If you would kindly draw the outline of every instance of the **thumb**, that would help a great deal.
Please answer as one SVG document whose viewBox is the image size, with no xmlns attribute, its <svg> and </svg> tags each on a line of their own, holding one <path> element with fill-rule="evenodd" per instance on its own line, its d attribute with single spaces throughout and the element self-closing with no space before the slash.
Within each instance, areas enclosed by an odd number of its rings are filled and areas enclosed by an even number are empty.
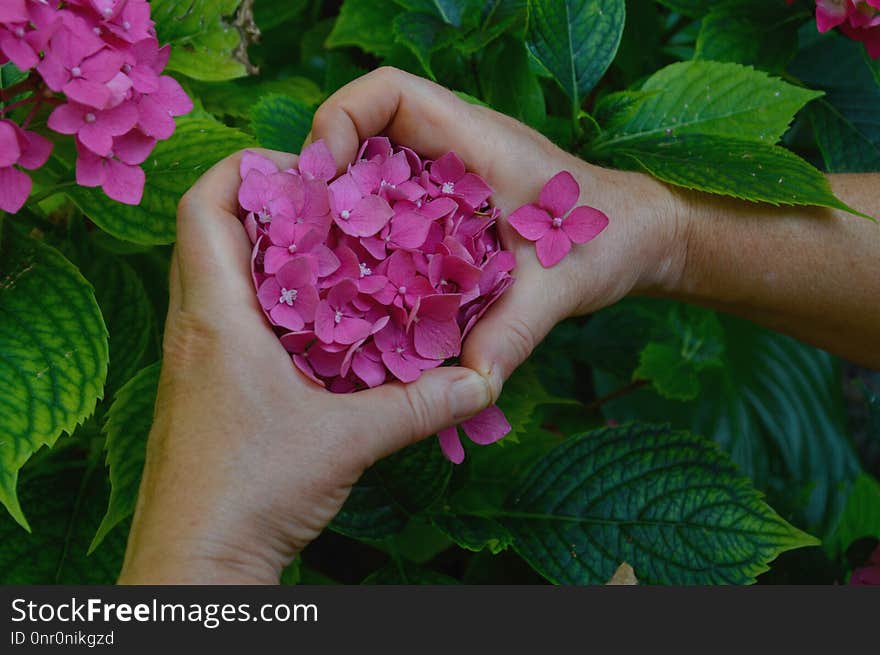
<svg viewBox="0 0 880 655">
<path fill-rule="evenodd" d="M 475 326 L 465 340 L 461 357 L 462 365 L 476 371 L 489 380 L 493 399 L 499 397 L 505 380 L 526 360 L 534 349 L 562 317 L 557 297 L 545 287 L 537 283 L 535 277 L 522 276 Z"/>
<path fill-rule="evenodd" d="M 378 460 L 439 431 L 469 418 L 491 405 L 493 401 L 488 380 L 474 371 L 459 367 L 442 367 L 424 372 L 418 380 L 409 384 L 389 384 L 354 394 L 349 398 L 356 405 L 352 414 L 356 424 L 362 428 L 371 460 Z"/>
</svg>

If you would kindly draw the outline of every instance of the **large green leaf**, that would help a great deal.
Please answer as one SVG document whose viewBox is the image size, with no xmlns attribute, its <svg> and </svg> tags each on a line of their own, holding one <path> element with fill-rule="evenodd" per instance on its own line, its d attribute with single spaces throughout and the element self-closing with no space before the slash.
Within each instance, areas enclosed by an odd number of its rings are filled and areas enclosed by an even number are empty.
<svg viewBox="0 0 880 655">
<path fill-rule="evenodd" d="M 824 538 L 832 530 L 845 504 L 849 487 L 859 472 L 859 465 L 845 428 L 837 361 L 828 354 L 741 320 L 719 315 L 727 343 L 721 367 L 709 369 L 701 375 L 702 392 L 693 402 L 677 402 L 664 399 L 646 388 L 607 403 L 603 408 L 606 418 L 621 421 L 671 422 L 674 427 L 715 439 L 739 467 L 770 497 L 773 505 L 805 529 Z M 628 379 L 598 371 L 595 378 L 598 395 L 605 395 L 625 384 Z M 645 322 L 645 311 L 632 314 L 630 321 Z"/>
<path fill-rule="evenodd" d="M 807 109 L 828 172 L 855 172 L 880 171 L 880 115 L 877 110 L 880 105 L 880 84 L 875 82 L 872 71 L 863 56 L 863 45 L 842 37 L 829 36 L 820 40 L 801 51 L 791 67 L 792 73 L 811 87 L 824 90 L 827 95 Z"/>
<path fill-rule="evenodd" d="M 15 491 L 19 468 L 43 445 L 52 446 L 63 432 L 70 432 L 94 410 L 97 400 L 102 397 L 108 362 L 108 333 L 92 288 L 75 267 L 56 250 L 7 226 L 0 251 L 0 500 L 21 526 L 28 527 Z"/>
<path fill-rule="evenodd" d="M 468 54 L 480 51 L 503 34 L 508 32 L 518 40 L 524 39 L 528 13 L 528 0 L 489 0 L 483 2 L 479 21 L 476 27 L 467 34 L 457 45 L 461 51 Z"/>
<path fill-rule="evenodd" d="M 552 395 L 542 385 L 536 373 L 534 365 L 526 362 L 507 380 L 497 404 L 503 411 L 511 427 L 511 431 L 498 445 L 503 448 L 519 441 L 522 436 L 532 431 L 537 409 L 544 405 L 578 405 L 577 401 Z"/>
<path fill-rule="evenodd" d="M 856 540 L 865 537 L 874 537 L 880 539 L 880 483 L 872 476 L 863 472 L 856 480 L 852 487 L 838 524 L 830 538 L 826 540 L 825 545 L 835 555 L 843 553 Z"/>
<path fill-rule="evenodd" d="M 0 584 L 8 585 L 61 584 L 113 584 L 121 569 L 127 536 L 126 531 L 118 531 L 107 539 L 100 549 L 87 557 L 87 549 L 107 501 L 107 482 L 101 471 L 65 453 L 60 458 L 54 455 L 34 470 L 25 469 L 22 476 L 21 497 L 29 511 L 34 530 L 32 535 L 22 531 L 11 518 L 0 515 Z"/>
<path fill-rule="evenodd" d="M 643 170 L 665 182 L 690 189 L 776 205 L 812 205 L 838 209 L 861 215 L 834 196 L 827 178 L 807 162 L 781 146 L 768 145 L 735 138 L 691 134 L 650 140 L 633 141 L 615 145 L 615 161 L 623 167 Z"/>
<path fill-rule="evenodd" d="M 83 273 L 94 287 L 97 300 L 106 322 L 109 333 L 109 368 L 105 390 L 108 398 L 137 371 L 154 333 L 155 321 L 152 306 L 141 279 L 132 267 L 120 257 L 105 253 L 94 255 L 83 267 Z"/>
<path fill-rule="evenodd" d="M 105 447 L 107 452 L 106 462 L 109 468 L 111 491 L 108 507 L 92 542 L 91 549 L 95 549 L 113 528 L 133 514 L 136 502 L 145 460 L 147 440 L 153 419 L 153 412 L 161 367 L 161 362 L 156 362 L 140 371 L 119 390 L 107 415 L 104 430 L 106 437 Z"/>
<path fill-rule="evenodd" d="M 260 145 L 266 148 L 292 153 L 299 153 L 304 141 L 310 130 L 314 113 L 313 108 L 287 96 L 275 94 L 268 94 L 255 103 L 251 111 L 251 127 Z"/>
<path fill-rule="evenodd" d="M 139 206 L 122 205 L 106 197 L 101 190 L 82 187 L 72 187 L 66 192 L 86 215 L 103 229 L 119 239 L 150 245 L 172 243 L 175 237 L 176 208 L 181 197 L 198 178 L 220 159 L 238 150 L 254 145 L 252 139 L 239 131 L 225 126 L 217 121 L 204 118 L 183 118 L 178 120 L 177 130 L 169 140 L 160 142 L 143 166 L 146 172 L 146 185 L 143 200 Z"/>
<path fill-rule="evenodd" d="M 394 43 L 390 36 L 390 29 L 394 20 L 402 11 L 398 5 L 388 0 L 344 0 L 336 22 L 326 41 L 326 47 L 356 46 L 369 53 L 382 57 L 390 54 Z"/>
<path fill-rule="evenodd" d="M 653 75 L 642 85 L 642 91 L 651 93 L 626 120 L 604 134 L 596 146 L 596 150 L 613 151 L 621 147 L 633 148 L 645 141 L 654 149 L 657 139 L 663 138 L 671 140 L 687 135 L 708 135 L 753 141 L 769 145 L 775 143 L 786 130 L 797 112 L 808 102 L 822 93 L 798 87 L 748 67 L 736 64 L 705 61 L 673 63 Z"/>
<path fill-rule="evenodd" d="M 560 584 L 600 584 L 609 580 L 622 561 L 631 563 L 640 581 L 653 584 L 749 584 L 784 550 L 818 544 L 817 540 L 788 524 L 768 506 L 730 460 L 712 442 L 666 427 L 635 424 L 616 428 L 606 428 L 569 439 L 538 462 L 511 495 L 505 509 L 494 515 L 512 534 L 514 549 L 548 580 Z"/>
<path fill-rule="evenodd" d="M 626 13 L 624 0 L 529 0 L 529 19 L 527 39 L 527 46 L 532 54 L 552 75 L 578 109 L 581 104 L 581 100 L 597 83 L 613 60 L 618 48 L 623 31 Z"/>
<path fill-rule="evenodd" d="M 405 449 L 371 467 L 353 488 L 349 498 L 330 526 L 334 530 L 354 538 L 377 539 L 399 532 L 406 526 L 410 515 L 429 507 L 445 490 L 451 476 L 452 466 L 443 456 L 435 440 L 428 439 Z"/>
<path fill-rule="evenodd" d="M 435 15 L 422 12 L 406 12 L 394 18 L 393 27 L 396 41 L 409 49 L 419 62 L 426 73 L 432 78 L 436 79 L 431 64 L 432 55 L 439 50 L 449 45 L 460 36 L 458 32 Z"/>
<path fill-rule="evenodd" d="M 481 0 L 394 0 L 398 4 L 412 11 L 426 13 L 437 17 L 444 23 L 457 28 L 465 27 L 477 23 L 480 17 Z"/>
<path fill-rule="evenodd" d="M 184 2 L 177 0 L 151 0 L 152 15 L 160 42 L 172 45 L 168 69 L 182 73 L 196 79 L 216 81 L 245 76 L 247 71 L 242 59 L 236 55 L 241 45 L 241 33 L 228 20 L 236 11 L 242 0 L 188 0 Z"/>
<path fill-rule="evenodd" d="M 479 69 L 484 98 L 493 108 L 516 118 L 536 128 L 542 125 L 546 117 L 546 110 L 544 96 L 539 80 L 530 67 L 527 52 L 520 41 L 510 38 L 504 38 L 496 41 L 486 49 L 479 65 Z"/>
<path fill-rule="evenodd" d="M 319 103 L 323 98 L 323 93 L 316 83 L 305 77 L 293 76 L 281 79 L 261 79 L 252 77 L 224 82 L 190 82 L 189 86 L 208 111 L 218 117 L 231 116 L 241 118 L 248 118 L 254 105 L 269 94 L 281 94 L 309 106 Z"/>
</svg>

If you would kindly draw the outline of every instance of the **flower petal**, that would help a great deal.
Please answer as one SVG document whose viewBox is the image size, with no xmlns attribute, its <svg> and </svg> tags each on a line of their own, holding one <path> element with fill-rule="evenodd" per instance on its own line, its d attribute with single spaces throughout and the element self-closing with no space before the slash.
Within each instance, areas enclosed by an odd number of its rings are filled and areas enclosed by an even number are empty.
<svg viewBox="0 0 880 655">
<path fill-rule="evenodd" d="M 576 203 L 580 194 L 580 187 L 569 171 L 562 171 L 549 180 L 540 192 L 539 201 L 540 206 L 544 208 L 554 217 L 563 217 Z"/>
<path fill-rule="evenodd" d="M 463 422 L 461 426 L 464 431 L 473 442 L 480 445 L 488 445 L 494 443 L 510 433 L 511 427 L 503 413 L 498 407 L 493 405 L 489 407 L 470 419 Z"/>
<path fill-rule="evenodd" d="M 461 464 L 465 458 L 465 452 L 459 437 L 457 427 L 454 426 L 449 428 L 442 430 L 437 434 L 441 450 L 446 458 L 454 464 Z"/>
<path fill-rule="evenodd" d="M 591 241 L 609 225 L 609 219 L 605 214 L 597 209 L 585 206 L 578 206 L 563 220 L 562 229 L 569 238 L 575 243 L 582 244 Z"/>
<path fill-rule="evenodd" d="M 552 229 L 552 218 L 544 209 L 533 204 L 528 204 L 517 209 L 509 216 L 508 221 L 518 234 L 524 238 L 531 241 L 537 241 L 546 235 Z"/>
<path fill-rule="evenodd" d="M 560 229 L 551 229 L 540 239 L 536 243 L 536 253 L 539 260 L 545 268 L 549 268 L 559 263 L 568 253 L 571 249 L 571 239 Z"/>
</svg>

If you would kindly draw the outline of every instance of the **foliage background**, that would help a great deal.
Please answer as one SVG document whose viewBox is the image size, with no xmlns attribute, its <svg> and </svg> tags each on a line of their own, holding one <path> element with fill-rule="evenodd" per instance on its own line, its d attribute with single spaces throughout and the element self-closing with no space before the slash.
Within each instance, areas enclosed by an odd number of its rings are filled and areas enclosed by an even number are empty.
<svg viewBox="0 0 880 655">
<path fill-rule="evenodd" d="M 0 581 L 7 583 L 111 583 L 118 571 L 137 490 L 156 386 L 176 202 L 205 169 L 225 155 L 253 144 L 297 152 L 319 102 L 341 86 L 378 65 L 392 65 L 423 75 L 525 122 L 569 150 L 606 165 L 645 170 L 672 184 L 759 201 L 841 207 L 818 171 L 880 171 L 880 67 L 858 45 L 835 34 L 818 36 L 807 2 L 790 7 L 782 0 L 343 0 L 151 1 L 160 41 L 173 44 L 169 69 L 196 101 L 196 108 L 146 162 L 147 188 L 140 207 L 125 207 L 73 184 L 71 148 L 60 145 L 35 181 L 35 194 L 24 211 L 3 220 L 0 247 L 0 498 L 9 512 L 0 518 Z M 842 582 L 880 538 L 880 384 L 876 378 L 825 353 L 743 321 L 666 302 L 633 299 L 588 318 L 563 323 L 509 383 L 500 402 L 515 431 L 499 445 L 470 451 L 465 465 L 452 468 L 431 439 L 380 463 L 366 474 L 333 526 L 284 573 L 285 583 L 603 583 L 624 560 L 648 583 Z M 3 67 L 0 85 L 9 87 L 13 70 Z"/>
</svg>

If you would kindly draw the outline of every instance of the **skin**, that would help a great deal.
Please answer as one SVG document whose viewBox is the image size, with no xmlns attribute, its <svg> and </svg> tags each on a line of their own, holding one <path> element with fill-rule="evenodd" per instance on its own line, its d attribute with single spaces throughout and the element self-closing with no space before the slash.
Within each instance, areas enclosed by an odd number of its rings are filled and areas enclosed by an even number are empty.
<svg viewBox="0 0 880 655">
<path fill-rule="evenodd" d="M 351 83 L 329 98 L 316 113 L 311 139 L 324 139 L 342 170 L 364 138 L 382 133 L 432 159 L 452 149 L 494 188 L 493 202 L 506 214 L 536 198 L 545 181 L 561 170 L 570 170 L 582 188 L 581 202 L 601 209 L 611 217 L 611 226 L 593 242 L 576 247 L 556 268 L 543 269 L 532 247 L 501 222 L 502 240 L 517 255 L 516 283 L 469 335 L 462 354 L 462 368 L 438 368 L 411 385 L 394 384 L 351 395 L 332 395 L 310 384 L 294 369 L 257 305 L 249 272 L 249 242 L 235 215 L 239 155 L 214 166 L 184 197 L 178 211 L 178 241 L 173 260 L 162 375 L 146 465 L 120 583 L 276 583 L 284 566 L 329 523 L 364 470 L 376 460 L 485 408 L 499 396 L 504 381 L 559 320 L 599 310 L 631 294 L 659 296 L 692 302 L 739 315 L 810 342 L 869 367 L 880 367 L 880 351 L 872 344 L 880 333 L 880 276 L 870 269 L 880 258 L 880 226 L 835 210 L 770 207 L 672 190 L 643 174 L 606 170 L 578 160 L 523 124 L 483 107 L 468 104 L 440 86 L 391 68 L 382 68 Z M 877 175 L 849 175 L 830 178 L 835 192 L 848 204 L 870 215 L 880 215 Z M 280 165 L 291 165 L 295 157 L 269 152 Z"/>
</svg>

